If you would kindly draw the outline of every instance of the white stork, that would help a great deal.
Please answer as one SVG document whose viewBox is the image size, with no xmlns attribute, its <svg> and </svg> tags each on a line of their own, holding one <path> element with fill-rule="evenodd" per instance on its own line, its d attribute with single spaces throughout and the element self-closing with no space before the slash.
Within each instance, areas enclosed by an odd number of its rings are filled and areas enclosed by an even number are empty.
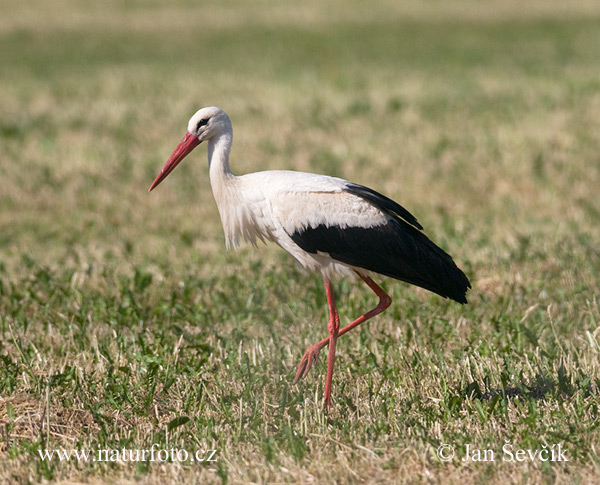
<svg viewBox="0 0 600 485">
<path fill-rule="evenodd" d="M 465 304 L 470 282 L 448 254 L 438 247 L 421 232 L 422 227 L 414 216 L 394 201 L 369 188 L 336 177 L 291 171 L 266 171 L 237 176 L 230 171 L 229 156 L 233 138 L 232 124 L 227 114 L 217 107 L 206 107 L 196 112 L 189 121 L 187 132 L 150 187 L 149 192 L 159 185 L 193 149 L 204 141 L 208 141 L 208 157 L 210 181 L 223 226 L 228 247 L 236 247 L 241 237 L 256 245 L 257 240 L 274 242 L 296 258 L 301 265 L 323 276 L 329 307 L 328 337 L 308 348 L 299 364 L 294 383 L 305 376 L 316 361 L 321 348 L 330 345 L 324 399 L 326 408 L 330 403 L 333 369 L 337 338 L 386 309 L 391 303 L 391 297 L 369 277 L 370 272 L 382 274 L 418 286 Z M 331 279 L 335 274 L 348 275 L 357 274 L 379 297 L 378 305 L 341 329 Z"/>
</svg>

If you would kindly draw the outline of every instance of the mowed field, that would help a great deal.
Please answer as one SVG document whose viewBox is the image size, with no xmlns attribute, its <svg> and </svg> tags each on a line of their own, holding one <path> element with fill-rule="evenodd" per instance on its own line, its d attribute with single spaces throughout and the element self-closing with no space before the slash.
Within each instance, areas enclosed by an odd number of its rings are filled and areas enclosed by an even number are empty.
<svg viewBox="0 0 600 485">
<path fill-rule="evenodd" d="M 0 3 L 0 482 L 168 483 L 597 483 L 600 476 L 599 437 L 600 347 L 600 7 L 596 2 L 520 1 L 477 2 L 317 1 L 43 1 Z M 235 173 L 281 168 L 337 175 L 373 188 L 398 201 L 419 219 L 428 235 L 452 255 L 474 285 L 465 307 L 388 278 L 374 277 L 395 299 L 387 312 L 339 340 L 331 409 L 321 408 L 326 356 L 303 382 L 291 384 L 304 349 L 327 335 L 327 306 L 321 279 L 303 271 L 278 247 L 264 246 L 228 252 L 208 181 L 205 145 L 200 146 L 159 188 L 148 195 L 147 188 L 185 132 L 188 119 L 200 106 L 218 105 L 231 115 L 235 137 L 231 165 Z M 335 281 L 342 325 L 375 305 L 375 296 L 359 281 Z M 151 449 L 216 451 L 211 460 L 122 461 L 128 451 Z M 41 459 L 40 450 L 91 450 L 90 460 Z"/>
</svg>

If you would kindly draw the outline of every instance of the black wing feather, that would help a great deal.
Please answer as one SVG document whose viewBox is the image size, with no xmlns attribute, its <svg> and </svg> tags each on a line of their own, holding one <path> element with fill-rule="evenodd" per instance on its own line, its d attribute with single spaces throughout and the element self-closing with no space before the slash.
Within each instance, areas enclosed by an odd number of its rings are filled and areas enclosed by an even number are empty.
<svg viewBox="0 0 600 485">
<path fill-rule="evenodd" d="M 468 279 L 448 254 L 432 242 L 426 235 L 418 230 L 423 228 L 412 214 L 392 200 L 370 189 L 359 185 L 348 184 L 348 191 L 368 201 L 391 216 L 384 224 L 370 227 L 360 227 L 319 224 L 315 227 L 306 227 L 289 235 L 304 250 L 313 254 L 320 252 L 327 253 L 335 260 L 413 284 L 461 303 L 467 303 L 466 293 L 471 286 Z"/>
<path fill-rule="evenodd" d="M 307 227 L 290 235 L 296 244 L 309 253 L 323 252 L 329 254 L 334 259 L 353 266 L 371 271 L 416 285 L 461 303 L 466 303 L 466 291 L 471 287 L 468 279 L 456 265 L 450 256 L 420 232 L 402 220 L 391 219 L 386 224 L 369 228 L 353 227 L 328 226 L 321 224 L 316 227 Z"/>
<path fill-rule="evenodd" d="M 418 229 L 422 230 L 423 228 L 416 218 L 406 209 L 391 199 L 367 187 L 348 182 L 344 190 L 364 199 L 370 202 L 384 212 L 396 218 L 401 218 Z"/>
</svg>

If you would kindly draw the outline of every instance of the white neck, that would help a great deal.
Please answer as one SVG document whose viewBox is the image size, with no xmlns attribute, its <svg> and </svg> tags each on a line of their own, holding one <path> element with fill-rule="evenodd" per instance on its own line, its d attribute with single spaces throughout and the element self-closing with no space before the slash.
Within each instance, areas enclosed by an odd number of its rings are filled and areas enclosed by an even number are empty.
<svg viewBox="0 0 600 485">
<path fill-rule="evenodd" d="M 226 178 L 233 175 L 229 167 L 229 156 L 233 140 L 233 136 L 231 132 L 226 132 L 215 138 L 209 140 L 208 145 L 208 152 L 209 172 L 211 184 L 218 181 L 218 179 L 225 177 Z"/>
<path fill-rule="evenodd" d="M 233 139 L 232 132 L 226 132 L 208 141 L 209 177 L 214 198 L 219 211 L 226 237 L 227 247 L 236 246 L 241 230 L 242 220 L 245 219 L 243 197 L 238 182 L 238 177 L 232 173 L 229 167 L 229 156 Z"/>
<path fill-rule="evenodd" d="M 223 204 L 228 204 L 233 192 L 227 189 L 234 181 L 237 177 L 230 171 L 229 164 L 229 156 L 232 144 L 233 137 L 231 132 L 226 132 L 208 141 L 208 149 L 209 176 L 214 197 L 222 215 L 222 208 Z"/>
</svg>

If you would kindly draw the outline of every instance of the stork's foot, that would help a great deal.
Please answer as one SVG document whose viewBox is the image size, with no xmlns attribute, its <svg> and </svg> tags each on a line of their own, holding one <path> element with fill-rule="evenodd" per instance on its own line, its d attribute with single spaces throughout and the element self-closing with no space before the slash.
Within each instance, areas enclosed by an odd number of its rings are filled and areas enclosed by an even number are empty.
<svg viewBox="0 0 600 485">
<path fill-rule="evenodd" d="M 318 359 L 319 353 L 322 347 L 316 344 L 307 349 L 298 367 L 296 375 L 293 384 L 295 384 L 301 379 L 305 378 L 312 366 L 316 363 Z"/>
</svg>

